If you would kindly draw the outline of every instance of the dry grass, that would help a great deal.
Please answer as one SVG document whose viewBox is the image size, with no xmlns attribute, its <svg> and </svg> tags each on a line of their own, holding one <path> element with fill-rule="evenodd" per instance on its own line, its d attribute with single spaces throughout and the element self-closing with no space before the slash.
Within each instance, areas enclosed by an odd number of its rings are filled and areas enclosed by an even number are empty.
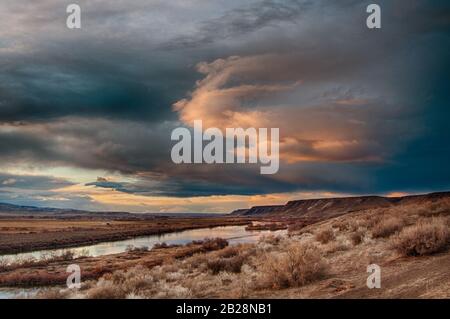
<svg viewBox="0 0 450 319">
<path fill-rule="evenodd" d="M 304 222 L 295 222 L 288 225 L 288 232 L 290 233 L 299 231 L 303 229 L 306 225 L 306 223 Z"/>
<path fill-rule="evenodd" d="M 123 290 L 116 286 L 110 285 L 103 285 L 105 286 L 101 286 L 95 287 L 88 292 L 87 297 L 87 298 L 92 299 L 123 299 L 127 296 Z"/>
<path fill-rule="evenodd" d="M 245 257 L 241 255 L 239 255 L 229 258 L 218 258 L 208 261 L 207 264 L 208 269 L 212 271 L 213 274 L 217 274 L 223 271 L 225 272 L 238 273 L 241 271 L 241 268 L 245 260 Z"/>
<path fill-rule="evenodd" d="M 354 246 L 356 246 L 362 243 L 364 238 L 364 232 L 360 231 L 355 231 L 350 235 L 350 239 Z"/>
<path fill-rule="evenodd" d="M 350 248 L 348 246 L 343 243 L 339 241 L 334 241 L 332 242 L 331 242 L 327 245 L 325 250 L 327 254 L 331 254 L 337 252 L 341 252 L 346 251 Z"/>
<path fill-rule="evenodd" d="M 281 289 L 291 287 L 296 287 L 304 285 L 319 279 L 323 277 L 326 269 L 320 253 L 317 247 L 313 245 L 309 245 L 305 244 L 306 245 L 290 245 L 285 253 L 279 254 L 271 253 L 266 255 L 261 266 L 261 271 L 264 277 L 263 285 L 276 289 Z"/>
<path fill-rule="evenodd" d="M 340 232 L 345 231 L 349 229 L 349 223 L 345 221 L 341 220 L 340 220 L 333 222 L 332 227 L 338 229 Z"/>
<path fill-rule="evenodd" d="M 336 239 L 335 238 L 334 231 L 333 233 L 332 229 L 327 229 L 320 231 L 317 234 L 316 232 L 315 238 L 316 240 L 323 244 L 326 244 L 332 240 Z"/>
<path fill-rule="evenodd" d="M 36 295 L 36 299 L 64 299 L 69 297 L 70 296 L 70 292 L 66 290 L 62 290 L 57 288 L 46 288 L 48 289 L 43 289 L 39 291 Z"/>
<path fill-rule="evenodd" d="M 279 236 L 275 236 L 272 234 L 268 234 L 270 235 L 264 235 L 260 240 L 260 242 L 266 243 L 272 245 L 278 245 L 280 243 L 281 239 L 281 237 Z"/>
<path fill-rule="evenodd" d="M 126 248 L 126 252 L 133 253 L 147 252 L 150 249 L 146 246 L 136 247 L 132 245 L 128 245 Z"/>
<path fill-rule="evenodd" d="M 421 220 L 418 224 L 406 228 L 397 236 L 393 240 L 391 246 L 402 255 L 409 256 L 417 256 L 434 254 L 445 250 L 450 245 L 450 234 L 448 226 L 444 218 L 430 218 L 425 220 Z"/>
<path fill-rule="evenodd" d="M 22 259 L 14 261 L 15 262 L 10 262 L 6 259 L 0 259 L 0 273 L 17 269 L 24 268 L 32 267 L 45 266 L 51 263 L 56 262 L 70 261 L 75 259 L 75 255 L 73 251 L 65 250 L 60 253 L 52 253 L 45 255 L 43 255 L 41 259 L 36 259 L 32 257 Z M 85 257 L 88 255 L 85 253 L 81 253 L 79 257 Z"/>
<path fill-rule="evenodd" d="M 375 238 L 386 238 L 391 236 L 402 229 L 405 224 L 405 221 L 401 218 L 393 216 L 391 216 L 384 219 L 382 219 L 376 224 L 375 225 L 372 230 L 372 237 Z"/>
<path fill-rule="evenodd" d="M 222 258 L 230 258 L 239 255 L 241 250 L 240 247 L 234 246 L 230 246 L 218 251 L 217 255 Z"/>
</svg>

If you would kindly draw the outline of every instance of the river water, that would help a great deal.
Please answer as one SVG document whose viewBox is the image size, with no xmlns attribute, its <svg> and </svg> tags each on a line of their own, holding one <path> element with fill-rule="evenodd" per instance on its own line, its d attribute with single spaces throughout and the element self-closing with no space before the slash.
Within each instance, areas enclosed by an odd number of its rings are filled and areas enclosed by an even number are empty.
<svg viewBox="0 0 450 319">
<path fill-rule="evenodd" d="M 224 227 L 204 228 L 164 234 L 138 237 L 131 239 L 109 242 L 71 248 L 69 250 L 75 253 L 75 255 L 88 255 L 94 257 L 125 252 L 129 246 L 138 247 L 148 247 L 150 250 L 155 244 L 164 242 L 168 244 L 186 244 L 195 240 L 202 240 L 206 238 L 213 238 L 220 237 L 228 240 L 231 246 L 241 243 L 253 243 L 258 241 L 261 237 L 269 234 L 278 235 L 286 234 L 286 230 L 274 231 L 249 231 L 245 230 L 245 226 L 222 226 Z M 44 258 L 50 254 L 61 254 L 68 249 L 53 249 L 54 250 L 45 250 L 16 254 L 0 256 L 1 259 L 6 259 L 7 262 L 13 262 L 23 260 L 30 258 L 40 259 Z M 0 288 L 0 299 L 11 298 L 21 295 L 33 294 L 35 290 Z"/>
</svg>

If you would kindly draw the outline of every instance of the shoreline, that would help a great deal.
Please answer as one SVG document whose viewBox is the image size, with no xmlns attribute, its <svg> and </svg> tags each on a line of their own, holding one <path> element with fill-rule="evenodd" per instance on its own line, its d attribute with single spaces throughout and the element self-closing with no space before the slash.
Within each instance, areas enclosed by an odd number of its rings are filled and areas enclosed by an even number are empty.
<svg viewBox="0 0 450 319">
<path fill-rule="evenodd" d="M 128 231 L 110 224 L 106 221 L 102 220 L 97 222 L 101 224 L 105 224 L 111 229 L 99 229 L 95 227 L 82 229 L 72 229 L 68 227 L 52 232 L 18 233 L 6 234 L 0 230 L 0 258 L 10 255 L 37 251 L 69 248 L 74 248 L 108 242 L 120 241 L 144 236 L 161 235 L 189 230 L 205 228 L 213 228 L 227 226 L 243 226 L 252 223 L 250 219 L 239 217 L 220 217 L 218 218 L 190 219 L 188 218 L 176 219 L 166 219 L 147 222 L 137 221 L 121 221 L 127 226 L 131 225 L 136 228 Z M 64 221 L 56 220 L 48 220 L 61 224 L 64 226 Z M 31 223 L 35 221 L 47 221 L 43 218 L 42 220 L 24 221 Z"/>
</svg>

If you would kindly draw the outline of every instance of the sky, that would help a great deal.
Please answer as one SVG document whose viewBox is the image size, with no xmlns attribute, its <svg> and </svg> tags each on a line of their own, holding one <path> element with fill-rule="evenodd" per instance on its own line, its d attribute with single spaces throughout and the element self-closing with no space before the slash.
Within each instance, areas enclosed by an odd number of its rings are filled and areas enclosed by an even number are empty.
<svg viewBox="0 0 450 319">
<path fill-rule="evenodd" d="M 128 1 L 116 0 L 28 1 L 21 0 L 0 2 L 0 172 L 0 202 L 24 205 L 106 211 L 157 212 L 225 212 L 257 205 L 281 204 L 294 199 L 374 194 L 387 196 L 450 190 L 449 72 L 450 68 L 450 5 L 448 1 L 404 0 L 386 1 L 332 0 L 142 0 Z M 190 127 L 200 118 L 206 127 L 229 127 L 276 127 L 280 129 L 280 169 L 276 175 L 260 175 L 259 165 L 199 164 L 174 164 L 171 159 L 171 131 L 178 127 Z M 382 29 L 369 30 L 366 25 L 366 6 L 374 1 L 382 7 Z M 81 6 L 81 29 L 68 29 L 66 8 L 72 2 Z"/>
</svg>

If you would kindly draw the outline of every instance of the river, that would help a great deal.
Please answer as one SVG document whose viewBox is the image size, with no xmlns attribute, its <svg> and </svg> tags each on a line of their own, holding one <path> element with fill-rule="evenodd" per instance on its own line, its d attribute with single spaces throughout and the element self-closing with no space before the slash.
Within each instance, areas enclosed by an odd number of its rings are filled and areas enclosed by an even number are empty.
<svg viewBox="0 0 450 319">
<path fill-rule="evenodd" d="M 168 244 L 186 244 L 195 240 L 202 240 L 206 238 L 213 238 L 220 237 L 228 240 L 231 246 L 241 243 L 253 243 L 258 241 L 262 236 L 270 234 L 277 235 L 281 235 L 286 234 L 286 230 L 272 231 L 249 231 L 245 230 L 245 226 L 224 226 L 222 227 L 196 229 L 164 234 L 138 237 L 131 239 L 101 243 L 92 245 L 82 246 L 69 249 L 77 255 L 88 255 L 94 257 L 125 252 L 129 246 L 138 247 L 148 247 L 150 250 L 155 244 L 164 242 Z M 13 262 L 33 258 L 37 260 L 44 258 L 51 254 L 59 255 L 68 249 L 54 249 L 50 250 L 42 250 L 38 251 L 0 256 L 0 258 L 5 259 L 9 262 Z M 37 289 L 18 289 L 0 288 L 0 299 L 12 298 L 20 294 L 31 294 Z"/>
</svg>

